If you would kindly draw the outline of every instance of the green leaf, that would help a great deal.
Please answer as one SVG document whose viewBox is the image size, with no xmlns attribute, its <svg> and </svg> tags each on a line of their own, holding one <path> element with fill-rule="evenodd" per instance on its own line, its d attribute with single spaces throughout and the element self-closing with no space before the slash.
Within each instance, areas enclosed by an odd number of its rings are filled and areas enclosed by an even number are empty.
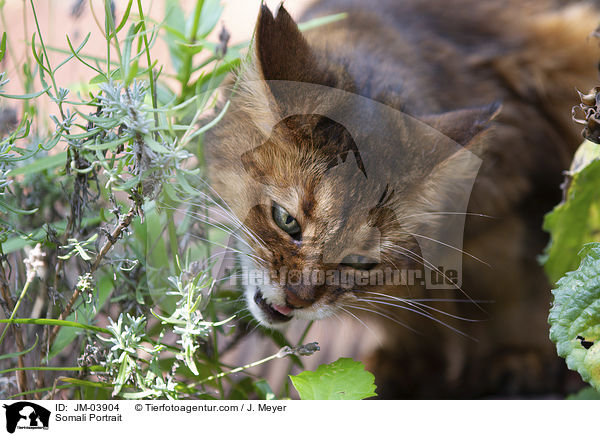
<svg viewBox="0 0 600 436">
<path fill-rule="evenodd" d="M 257 393 L 260 395 L 261 399 L 268 400 L 275 400 L 277 399 L 275 395 L 270 386 L 266 380 L 261 379 L 255 382 L 254 381 L 254 386 Z"/>
<path fill-rule="evenodd" d="M 115 29 L 115 33 L 118 33 L 125 25 L 129 16 L 131 9 L 133 1 L 134 0 L 129 0 L 127 6 L 120 23 Z"/>
<path fill-rule="evenodd" d="M 19 393 L 6 397 L 6 399 L 11 399 L 22 396 L 36 393 L 45 392 L 51 391 L 55 389 L 57 390 L 66 389 L 72 388 L 77 386 L 74 384 L 66 384 L 62 385 L 57 385 L 31 390 L 19 392 Z"/>
<path fill-rule="evenodd" d="M 77 372 L 88 371 L 105 372 L 105 368 L 100 365 L 94 365 L 87 367 L 52 367 L 48 366 L 28 367 L 18 367 L 0 370 L 0 374 L 2 374 L 19 371 L 68 371 Z"/>
<path fill-rule="evenodd" d="M 175 71 L 179 71 L 182 67 L 183 63 L 183 54 L 177 43 L 185 41 L 185 35 L 178 32 L 185 30 L 185 16 L 178 0 L 167 0 L 166 6 L 165 8 L 167 12 L 166 14 L 165 25 L 163 28 L 165 30 L 164 37 L 168 46 L 172 64 Z"/>
<path fill-rule="evenodd" d="M 47 230 L 45 226 L 32 231 L 28 235 L 21 234 L 21 236 L 11 238 L 2 244 L 2 249 L 4 254 L 8 254 L 24 248 L 24 247 L 33 245 L 44 240 Z M 48 223 L 57 233 L 59 236 L 63 234 L 67 224 L 67 219 L 52 223 Z M 82 227 L 95 226 L 101 222 L 100 217 L 94 217 L 92 218 L 84 218 L 82 222 Z"/>
<path fill-rule="evenodd" d="M 339 13 L 321 17 L 319 17 L 299 24 L 299 29 L 303 32 L 318 27 L 338 21 L 342 20 L 347 18 L 347 13 Z"/>
<path fill-rule="evenodd" d="M 51 155 L 45 156 L 36 160 L 30 164 L 26 165 L 22 167 L 16 168 L 10 171 L 9 176 L 13 177 L 22 174 L 26 175 L 53 168 L 65 163 L 67 154 L 66 151 Z"/>
<path fill-rule="evenodd" d="M 204 38 L 210 34 L 217 24 L 221 16 L 222 12 L 224 8 L 220 0 L 205 0 L 202 5 L 201 16 L 201 20 L 199 26 L 197 30 L 196 39 L 200 39 Z"/>
<path fill-rule="evenodd" d="M 30 352 L 37 346 L 38 342 L 38 337 L 36 334 L 36 339 L 34 344 L 28 349 L 18 352 L 8 354 L 0 355 L 0 360 L 13 358 L 26 354 Z"/>
<path fill-rule="evenodd" d="M 600 400 L 600 392 L 595 389 L 591 387 L 587 387 L 574 394 L 568 396 L 566 400 Z"/>
<path fill-rule="evenodd" d="M 2 32 L 2 37 L 0 41 L 0 62 L 1 62 L 5 55 L 6 51 L 6 32 Z"/>
<path fill-rule="evenodd" d="M 566 359 L 567 366 L 572 370 L 579 372 L 584 381 L 588 382 L 600 391 L 600 243 L 591 243 L 585 245 L 580 255 L 583 259 L 578 269 L 567 273 L 557 284 L 557 288 L 553 290 L 554 301 L 549 314 L 550 332 L 550 339 L 556 343 L 558 355 Z"/>
<path fill-rule="evenodd" d="M 87 325 L 76 322 L 67 321 L 63 320 L 51 319 L 44 319 L 40 318 L 36 319 L 32 318 L 24 318 L 20 319 L 0 319 L 0 323 L 5 324 L 23 324 L 46 325 L 58 325 L 68 327 L 72 327 L 89 330 L 101 333 L 110 334 L 112 333 L 109 330 L 104 328 L 91 325 Z"/>
<path fill-rule="evenodd" d="M 91 257 L 85 252 L 84 248 L 79 245 L 75 245 L 75 248 L 79 254 L 81 258 L 87 261 L 91 261 Z"/>
<path fill-rule="evenodd" d="M 371 373 L 365 370 L 365 365 L 350 358 L 340 358 L 334 363 L 321 365 L 314 371 L 305 371 L 296 376 L 290 376 L 291 381 L 303 400 L 357 400 L 376 396 L 375 390 L 374 377 Z"/>
<path fill-rule="evenodd" d="M 120 396 L 121 397 L 128 400 L 138 400 L 146 398 L 153 395 L 156 395 L 157 391 L 150 389 L 146 389 L 144 390 L 139 392 L 129 393 L 121 393 Z"/>
<path fill-rule="evenodd" d="M 134 368 L 134 364 L 129 356 L 125 355 L 119 369 L 117 377 L 115 380 L 114 388 L 112 393 L 113 397 L 119 394 L 119 393 L 131 374 Z"/>
<path fill-rule="evenodd" d="M 96 84 L 108 82 L 107 76 L 104 72 L 93 77 L 89 82 L 90 85 L 94 85 Z M 111 77 L 113 80 L 117 80 L 120 76 L 121 75 L 121 71 L 120 67 L 110 72 Z"/>
<path fill-rule="evenodd" d="M 64 382 L 67 382 L 72 385 L 88 387 L 94 387 L 105 388 L 114 387 L 111 384 L 102 382 L 95 382 L 86 380 L 82 380 L 74 378 L 68 377 L 61 377 L 60 380 Z"/>
<path fill-rule="evenodd" d="M 124 42 L 122 55 L 121 66 L 123 72 L 123 76 L 126 85 L 129 85 L 134 76 L 137 69 L 134 63 L 132 66 L 131 57 L 132 45 L 135 38 L 137 34 L 142 27 L 143 22 L 139 22 L 139 23 L 132 25 L 129 30 L 126 38 Z"/>
<path fill-rule="evenodd" d="M 566 200 L 554 208 L 545 218 L 543 228 L 551 234 L 551 241 L 546 249 L 544 260 L 545 269 L 552 283 L 554 283 L 568 271 L 573 271 L 580 261 L 576 255 L 585 242 L 600 242 L 600 196 L 597 189 L 600 185 L 600 145 L 585 141 L 575 155 L 571 169 L 568 174 L 570 181 L 566 196 Z"/>
<path fill-rule="evenodd" d="M 0 97 L 11 99 L 28 100 L 36 98 L 45 93 L 50 89 L 50 86 L 46 86 L 43 90 L 37 92 L 20 95 L 16 95 L 6 94 L 0 93 Z"/>
<path fill-rule="evenodd" d="M 0 201 L 0 211 L 1 211 L 5 213 L 10 212 L 17 214 L 25 215 L 29 215 L 34 213 L 38 211 L 38 209 L 26 210 L 15 208 L 11 206 L 7 203 L 3 201 Z"/>
<path fill-rule="evenodd" d="M 58 70 L 58 68 L 68 61 L 74 57 L 89 68 L 103 75 L 102 71 L 88 63 L 80 56 L 80 52 L 83 48 L 89 39 L 91 35 L 89 32 L 84 40 L 77 49 L 74 49 L 69 37 L 67 35 L 67 42 L 71 51 L 72 55 L 70 56 L 57 67 L 56 67 L 54 71 Z"/>
</svg>

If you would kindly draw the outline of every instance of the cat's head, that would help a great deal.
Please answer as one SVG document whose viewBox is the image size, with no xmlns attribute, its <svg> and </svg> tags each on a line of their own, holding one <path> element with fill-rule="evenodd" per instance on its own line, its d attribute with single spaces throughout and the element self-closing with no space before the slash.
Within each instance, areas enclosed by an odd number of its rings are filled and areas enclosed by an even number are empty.
<svg viewBox="0 0 600 436">
<path fill-rule="evenodd" d="M 230 93 L 230 105 L 222 120 L 206 135 L 205 142 L 211 184 L 240 225 L 234 249 L 241 263 L 247 305 L 254 317 L 265 326 L 282 325 L 293 319 L 320 319 L 354 305 L 368 292 L 387 293 L 405 289 L 406 282 L 389 289 L 372 279 L 389 278 L 394 272 L 422 268 L 426 261 L 419 237 L 434 239 L 442 216 L 431 211 L 447 210 L 462 181 L 469 177 L 457 144 L 474 144 L 498 106 L 469 109 L 427 117 L 425 124 L 375 102 L 354 96 L 355 82 L 342 63 L 332 61 L 309 45 L 288 13 L 281 6 L 275 16 L 263 5 L 257 23 L 252 61 L 243 67 Z"/>
</svg>

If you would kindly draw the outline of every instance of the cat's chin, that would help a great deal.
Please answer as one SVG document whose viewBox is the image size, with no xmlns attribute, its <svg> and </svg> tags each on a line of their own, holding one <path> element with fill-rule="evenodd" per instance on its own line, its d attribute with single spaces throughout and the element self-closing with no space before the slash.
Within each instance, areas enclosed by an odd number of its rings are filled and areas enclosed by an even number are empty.
<svg viewBox="0 0 600 436">
<path fill-rule="evenodd" d="M 258 286 L 254 289 L 245 289 L 245 296 L 248 308 L 255 319 L 262 325 L 272 328 L 280 329 L 288 325 L 295 317 L 289 312 L 287 313 L 277 306 L 268 302 L 265 298 L 262 291 Z"/>
</svg>

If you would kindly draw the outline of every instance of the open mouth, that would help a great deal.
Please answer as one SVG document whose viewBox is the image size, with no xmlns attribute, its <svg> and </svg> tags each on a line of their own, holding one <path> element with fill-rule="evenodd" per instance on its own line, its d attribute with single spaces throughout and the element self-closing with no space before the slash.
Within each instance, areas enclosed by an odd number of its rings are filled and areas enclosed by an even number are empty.
<svg viewBox="0 0 600 436">
<path fill-rule="evenodd" d="M 286 322 L 291 320 L 293 317 L 288 314 L 291 312 L 291 308 L 275 306 L 268 303 L 264 298 L 259 288 L 257 288 L 254 297 L 254 301 L 259 307 L 263 312 L 269 321 L 273 323 L 281 323 Z"/>
</svg>

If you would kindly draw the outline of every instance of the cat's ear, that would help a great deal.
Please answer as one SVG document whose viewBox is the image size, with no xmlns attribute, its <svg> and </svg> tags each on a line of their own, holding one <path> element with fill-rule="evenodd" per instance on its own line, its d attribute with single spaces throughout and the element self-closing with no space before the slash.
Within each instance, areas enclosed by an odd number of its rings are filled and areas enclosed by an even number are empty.
<svg viewBox="0 0 600 436">
<path fill-rule="evenodd" d="M 490 124 L 499 114 L 502 106 L 500 101 L 483 106 L 456 110 L 421 118 L 422 121 L 439 131 L 456 142 L 468 148 L 478 149 L 477 140 L 490 126 Z"/>
<path fill-rule="evenodd" d="M 267 81 L 272 80 L 280 80 L 324 84 L 323 80 L 327 80 L 327 74 L 319 68 L 316 58 L 307 42 L 296 24 L 285 8 L 281 5 L 274 16 L 266 5 L 262 3 L 256 26 L 255 33 L 255 52 L 257 65 L 263 79 Z"/>
</svg>

